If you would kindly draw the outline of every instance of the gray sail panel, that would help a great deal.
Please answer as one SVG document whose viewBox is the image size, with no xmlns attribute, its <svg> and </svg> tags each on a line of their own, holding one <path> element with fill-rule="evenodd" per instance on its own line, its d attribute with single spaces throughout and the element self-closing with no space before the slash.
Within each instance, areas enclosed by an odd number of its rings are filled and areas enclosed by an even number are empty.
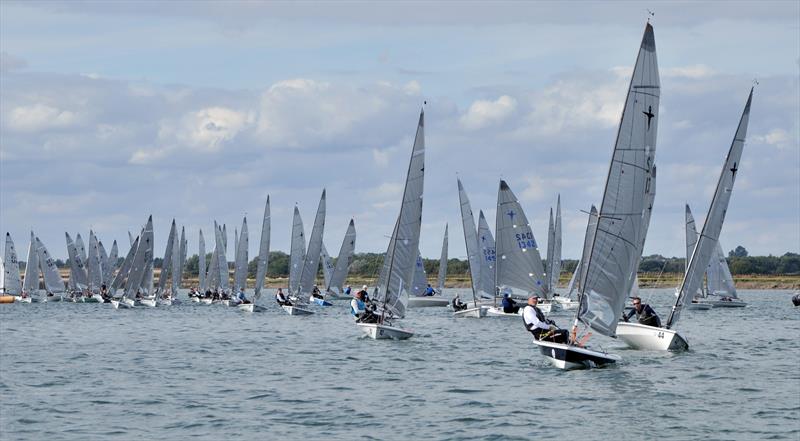
<svg viewBox="0 0 800 441">
<path fill-rule="evenodd" d="M 70 279 L 74 288 L 75 289 L 81 291 L 88 286 L 88 278 L 86 273 L 84 261 L 80 257 L 76 244 L 72 240 L 68 233 L 65 233 L 70 267 Z"/>
<path fill-rule="evenodd" d="M 119 270 L 111 283 L 110 292 L 113 296 L 117 289 L 124 287 L 133 263 L 134 256 L 137 249 L 140 238 L 137 236 L 133 242 Z"/>
<path fill-rule="evenodd" d="M 423 200 L 425 143 L 424 136 L 424 112 L 421 111 L 419 119 L 405 184 L 402 203 L 393 234 L 387 249 L 384 265 L 385 271 L 380 271 L 383 278 L 379 279 L 378 290 L 375 297 L 390 314 L 398 318 L 404 317 L 408 299 L 408 294 L 407 290 L 412 280 L 416 256 L 418 252 Z"/>
<path fill-rule="evenodd" d="M 577 287 L 576 283 L 578 276 L 581 272 L 581 260 L 579 260 L 567 286 L 567 297 L 571 299 L 572 298 L 572 294 L 576 291 Z"/>
<path fill-rule="evenodd" d="M 134 242 L 134 238 L 131 232 L 129 231 L 128 230 L 129 244 L 131 246 L 133 246 Z M 137 237 L 138 239 L 138 236 Z"/>
<path fill-rule="evenodd" d="M 547 276 L 545 282 L 545 289 L 547 292 L 551 292 L 552 278 L 552 265 L 555 246 L 555 226 L 552 206 L 549 213 L 548 232 L 547 253 L 546 258 L 547 262 L 545 271 Z"/>
<path fill-rule="evenodd" d="M 448 225 L 446 224 L 442 247 L 442 252 L 441 252 L 439 269 L 437 281 L 437 288 L 440 294 L 442 293 L 444 288 L 447 271 L 448 257 Z"/>
<path fill-rule="evenodd" d="M 226 254 L 228 239 L 226 224 L 223 224 L 222 229 L 222 237 L 223 241 L 222 243 L 224 251 L 223 254 Z"/>
<path fill-rule="evenodd" d="M 199 230 L 198 255 L 198 269 L 199 289 L 201 293 L 205 293 L 207 289 L 206 272 L 206 262 L 205 241 L 203 235 L 202 230 Z"/>
<path fill-rule="evenodd" d="M 320 257 L 322 267 L 324 283 L 327 292 L 330 286 L 330 281 L 334 270 L 334 266 L 333 261 L 326 248 L 323 241 L 321 248 Z"/>
<path fill-rule="evenodd" d="M 35 235 L 31 230 L 30 241 L 26 264 L 25 275 L 22 286 L 22 290 L 30 295 L 34 294 L 38 291 L 39 285 L 39 267 L 38 256 L 36 250 Z"/>
<path fill-rule="evenodd" d="M 229 290 L 229 270 L 226 255 L 226 249 L 224 237 L 225 227 L 223 224 L 223 230 L 216 229 L 216 253 L 217 261 L 215 264 L 215 269 L 217 270 L 218 274 L 217 278 L 219 289 L 225 291 Z"/>
<path fill-rule="evenodd" d="M 148 265 L 152 263 L 151 245 L 153 241 L 153 235 L 152 216 L 149 216 L 148 220 L 140 235 L 130 268 L 125 286 L 124 296 L 133 299 L 138 290 L 142 289 L 144 284 L 147 284 L 147 279 Z"/>
<path fill-rule="evenodd" d="M 548 259 L 548 263 L 550 270 L 548 273 L 550 292 L 555 293 L 559 281 L 562 265 L 561 255 L 562 253 L 562 222 L 560 202 L 560 195 L 558 195 L 554 231 L 554 246 L 552 260 L 552 264 L 549 263 L 550 256 Z"/>
<path fill-rule="evenodd" d="M 667 322 L 667 327 L 671 327 L 677 320 L 685 303 L 690 302 L 692 294 L 700 287 L 705 271 L 717 245 L 737 174 L 746 137 L 753 92 L 751 89 L 736 132 L 720 175 L 712 201 L 697 243 L 690 259 L 687 270 L 681 285 L 678 298 Z"/>
<path fill-rule="evenodd" d="M 685 204 L 685 234 L 686 244 L 685 267 L 685 271 L 688 271 L 688 265 L 695 247 L 698 240 L 698 234 L 696 230 L 696 224 L 688 204 Z"/>
<path fill-rule="evenodd" d="M 39 238 L 37 236 L 36 241 L 37 255 L 40 266 L 42 270 L 45 288 L 48 292 L 55 293 L 63 293 L 65 289 L 64 282 L 55 263 L 55 261 Z"/>
<path fill-rule="evenodd" d="M 87 250 L 87 268 L 88 288 L 91 293 L 99 293 L 102 285 L 102 272 L 101 259 L 97 237 L 94 234 L 90 229 L 89 246 Z"/>
<path fill-rule="evenodd" d="M 248 259 L 249 237 L 246 216 L 242 223 L 241 231 L 238 238 L 237 245 L 237 253 L 235 261 L 234 289 L 237 293 L 241 287 L 241 289 L 246 289 L 246 285 L 248 268 Z"/>
<path fill-rule="evenodd" d="M 175 242 L 177 231 L 175 220 L 173 218 L 171 225 L 166 244 L 164 256 L 162 262 L 162 266 L 158 281 L 159 290 L 163 292 L 166 288 L 168 278 L 168 274 L 170 271 L 174 272 L 173 261 L 172 257 L 173 253 L 177 254 L 177 250 L 175 250 Z"/>
<path fill-rule="evenodd" d="M 660 84 L 652 25 L 647 23 L 629 86 L 602 200 L 599 211 L 598 223 L 590 255 L 584 261 L 587 274 L 581 287 L 584 308 L 581 312 L 580 319 L 597 332 L 609 336 L 613 336 L 626 299 L 635 280 L 640 252 L 640 246 L 644 239 L 642 217 L 645 206 L 645 194 L 649 184 L 655 152 L 659 109 Z"/>
<path fill-rule="evenodd" d="M 303 224 L 298 207 L 295 206 L 293 218 L 292 236 L 290 253 L 289 284 L 289 293 L 296 293 L 300 282 L 300 275 L 302 271 L 305 258 L 305 238 Z"/>
<path fill-rule="evenodd" d="M 87 253 L 85 247 L 84 242 L 80 234 L 81 233 L 77 233 L 75 241 L 75 245 L 80 257 L 81 257 L 81 261 L 85 264 L 87 261 Z"/>
<path fill-rule="evenodd" d="M 409 295 L 418 296 L 422 296 L 424 295 L 428 284 L 426 272 L 424 266 L 424 262 L 420 253 L 418 252 L 414 268 L 414 274 L 411 287 L 409 291 Z"/>
<path fill-rule="evenodd" d="M 265 205 L 264 214 L 262 222 L 261 236 L 259 246 L 259 252 L 257 264 L 255 287 L 255 293 L 254 298 L 256 299 L 260 298 L 261 292 L 264 286 L 268 267 L 270 241 L 271 227 L 270 199 L 268 195 Z"/>
<path fill-rule="evenodd" d="M 187 257 L 188 242 L 186 238 L 185 231 L 185 227 L 181 228 L 180 242 L 180 246 L 179 263 L 177 269 L 177 280 L 179 281 L 179 285 L 183 278 L 183 274 Z"/>
<path fill-rule="evenodd" d="M 590 209 L 589 217 L 587 223 L 587 227 L 580 261 L 576 269 L 577 277 L 576 283 L 579 294 L 579 299 L 581 299 L 581 293 L 583 293 L 581 286 L 585 283 L 588 273 L 586 266 L 582 263 L 589 259 L 597 230 L 598 224 L 598 212 L 595 206 L 593 204 Z"/>
<path fill-rule="evenodd" d="M 480 280 L 478 292 L 481 297 L 494 297 L 497 291 L 496 284 L 496 266 L 497 262 L 496 245 L 495 239 L 482 210 L 480 210 L 478 224 L 478 237 L 481 256 Z"/>
<path fill-rule="evenodd" d="M 470 273 L 473 296 L 473 300 L 477 303 L 478 293 L 480 285 L 482 261 L 482 254 L 478 239 L 475 220 L 468 197 L 459 178 L 457 179 L 461 216 L 468 261 Z M 492 285 L 494 282 L 494 278 L 492 274 Z"/>
<path fill-rule="evenodd" d="M 531 227 L 523 210 L 516 197 L 505 181 L 501 181 L 498 193 L 496 231 L 496 283 L 503 294 L 507 293 L 514 298 L 525 299 L 533 293 L 545 297 L 544 286 L 545 275 L 537 243 Z"/>
<path fill-rule="evenodd" d="M 738 298 L 734 282 L 723 250 L 718 241 L 714 254 L 711 259 L 707 273 L 707 281 L 709 294 L 719 295 L 734 298 Z M 712 266 L 713 268 L 713 277 L 712 274 Z"/>
<path fill-rule="evenodd" d="M 6 235 L 3 265 L 3 287 L 4 293 L 14 295 L 19 295 L 22 290 L 22 284 L 19 263 L 13 240 L 8 232 Z"/>
<path fill-rule="evenodd" d="M 326 191 L 323 190 L 318 207 L 308 244 L 299 282 L 299 292 L 302 294 L 310 294 L 318 273 L 324 230 L 326 210 Z"/>
<path fill-rule="evenodd" d="M 181 255 L 180 253 L 181 243 L 176 230 L 176 234 L 174 234 L 172 238 L 173 242 L 172 247 L 173 250 L 170 263 L 172 280 L 171 283 L 171 293 L 177 297 L 181 282 L 182 274 L 180 270 L 181 264 Z M 163 292 L 165 287 L 161 287 Z"/>
<path fill-rule="evenodd" d="M 114 240 L 109 254 L 104 267 L 104 282 L 109 287 L 114 277 L 114 272 L 117 270 L 119 254 L 118 246 L 116 240 Z"/>
<path fill-rule="evenodd" d="M 211 259 L 208 265 L 207 269 L 206 282 L 209 289 L 214 290 L 219 289 L 219 261 L 218 254 L 219 250 L 217 245 L 216 236 L 216 232 L 219 228 L 215 220 L 214 225 L 214 247 L 211 255 Z"/>
<path fill-rule="evenodd" d="M 353 219 L 351 219 L 341 246 L 333 272 L 329 283 L 328 288 L 338 294 L 342 294 L 344 290 L 344 286 L 354 254 L 356 236 L 356 232 Z"/>
<path fill-rule="evenodd" d="M 110 281 L 106 277 L 107 267 L 109 258 L 104 246 L 102 242 L 98 239 L 98 248 L 100 261 L 101 273 L 101 284 L 106 284 Z"/>
</svg>

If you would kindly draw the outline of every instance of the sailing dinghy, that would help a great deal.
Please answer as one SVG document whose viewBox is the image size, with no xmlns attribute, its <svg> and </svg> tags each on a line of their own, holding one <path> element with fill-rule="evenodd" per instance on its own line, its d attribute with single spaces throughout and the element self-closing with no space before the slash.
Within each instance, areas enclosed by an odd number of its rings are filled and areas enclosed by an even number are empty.
<svg viewBox="0 0 800 441">
<path fill-rule="evenodd" d="M 589 330 L 612 337 L 618 334 L 618 323 L 635 279 L 645 232 L 643 218 L 646 208 L 646 197 L 652 176 L 651 172 L 655 153 L 660 89 L 653 29 L 649 21 L 646 26 L 631 79 L 609 168 L 599 212 L 592 208 L 587 226 L 581 262 L 579 301 L 569 343 L 559 343 L 533 339 L 543 356 L 559 369 L 574 369 L 609 365 L 621 360 L 619 356 L 583 347 L 584 343 L 592 334 Z M 578 336 L 579 325 L 583 325 L 585 334 Z"/>
<path fill-rule="evenodd" d="M 411 285 L 414 272 L 415 260 L 418 254 L 423 200 L 424 176 L 424 155 L 425 151 L 424 132 L 424 111 L 421 110 L 407 173 L 401 206 L 372 298 L 379 309 L 377 313 L 379 318 L 377 323 L 357 323 L 358 328 L 372 339 L 386 339 L 403 340 L 413 336 L 413 331 L 391 325 L 392 319 L 402 319 L 405 315 L 408 299 L 408 289 Z"/>
<path fill-rule="evenodd" d="M 299 288 L 300 282 L 299 282 L 305 259 L 305 243 L 303 223 L 297 205 L 294 209 L 290 254 L 289 263 L 290 261 L 289 276 L 289 293 L 296 292 Z M 296 297 L 291 305 L 281 305 L 282 309 L 290 315 L 308 315 L 313 314 L 313 311 L 295 304 L 300 300 Z"/>
<path fill-rule="evenodd" d="M 22 285 L 19 264 L 14 244 L 9 232 L 7 232 L 5 239 L 4 259 L 0 262 L 2 265 L 2 271 L 0 283 L 0 289 L 2 289 L 2 297 L 4 303 L 13 303 L 15 296 L 22 292 Z"/>
<path fill-rule="evenodd" d="M 703 227 L 693 251 L 683 280 L 677 292 L 677 298 L 666 324 L 662 328 L 633 323 L 620 323 L 618 337 L 635 349 L 679 351 L 688 349 L 688 342 L 674 327 L 685 305 L 690 302 L 702 284 L 703 276 L 715 252 L 732 192 L 733 186 L 739 167 L 746 136 L 753 93 L 751 89 L 718 181 Z"/>
<path fill-rule="evenodd" d="M 474 217 L 467 194 L 464 189 L 460 179 L 457 179 L 461 216 L 470 273 L 470 277 L 472 296 L 473 300 L 471 304 L 467 303 L 466 308 L 454 311 L 454 317 L 475 318 L 485 317 L 487 308 L 481 306 L 479 299 L 479 286 L 481 278 L 481 265 L 482 255 L 478 239 Z"/>
<path fill-rule="evenodd" d="M 444 281 L 446 274 L 447 260 L 448 234 L 447 225 L 443 239 L 442 252 L 440 259 L 439 275 L 437 281 L 437 290 L 434 290 L 434 295 L 426 297 L 425 292 L 427 288 L 427 278 L 422 257 L 418 254 L 417 261 L 415 265 L 415 275 L 413 279 L 413 291 L 415 295 L 409 297 L 408 308 L 435 307 L 445 307 L 449 305 L 450 301 L 442 296 Z"/>
<path fill-rule="evenodd" d="M 325 296 L 326 300 L 351 300 L 351 295 L 345 294 L 345 283 L 354 254 L 356 236 L 356 232 L 353 218 L 350 221 L 338 255 L 337 260 L 326 282 L 326 292 Z M 328 266 L 328 263 L 323 263 L 324 266 Z"/>
</svg>

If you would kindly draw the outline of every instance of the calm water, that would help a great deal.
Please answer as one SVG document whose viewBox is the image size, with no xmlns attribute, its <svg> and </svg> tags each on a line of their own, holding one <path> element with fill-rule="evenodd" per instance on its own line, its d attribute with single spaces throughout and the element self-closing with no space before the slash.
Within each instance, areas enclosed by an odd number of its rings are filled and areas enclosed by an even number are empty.
<svg viewBox="0 0 800 441">
<path fill-rule="evenodd" d="M 482 439 L 792 439 L 800 439 L 800 308 L 791 307 L 790 293 L 778 291 L 744 291 L 739 294 L 751 304 L 746 308 L 685 312 L 679 325 L 693 349 L 681 354 L 628 351 L 619 342 L 597 336 L 589 343 L 619 353 L 625 361 L 613 368 L 566 372 L 552 368 L 536 353 L 520 321 L 497 319 L 453 319 L 447 308 L 413 309 L 403 323 L 418 333 L 405 342 L 377 341 L 361 338 L 343 301 L 310 317 L 290 317 L 269 301 L 265 313 L 245 314 L 234 308 L 189 304 L 168 308 L 116 311 L 108 304 L 13 304 L 0 306 L 0 440 L 170 439 Z M 672 290 L 644 290 L 645 298 L 665 317 Z M 554 313 L 557 322 L 565 326 L 572 316 Z"/>
</svg>

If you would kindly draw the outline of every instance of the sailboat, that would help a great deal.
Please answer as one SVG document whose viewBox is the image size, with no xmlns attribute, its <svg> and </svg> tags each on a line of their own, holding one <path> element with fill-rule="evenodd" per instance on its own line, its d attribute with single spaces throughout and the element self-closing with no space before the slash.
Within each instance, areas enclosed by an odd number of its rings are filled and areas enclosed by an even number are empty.
<svg viewBox="0 0 800 441">
<path fill-rule="evenodd" d="M 88 295 L 82 297 L 83 302 L 90 303 L 104 303 L 104 299 L 100 293 L 103 283 L 103 274 L 102 261 L 99 246 L 99 241 L 93 231 L 90 230 L 89 245 L 87 257 L 87 263 Z"/>
<path fill-rule="evenodd" d="M 14 296 L 19 295 L 22 291 L 22 287 L 19 264 L 14 244 L 9 232 L 7 232 L 5 239 L 5 244 L 4 253 L 2 261 L 2 271 L 0 283 L 0 289 L 2 289 L 2 303 L 12 303 L 14 300 Z"/>
<path fill-rule="evenodd" d="M 306 254 L 304 232 L 302 220 L 297 206 L 295 205 L 293 219 L 292 236 L 290 254 L 289 283 L 288 290 L 289 294 L 299 291 L 300 281 L 300 276 L 303 269 Z M 314 313 L 310 310 L 297 305 L 299 298 L 295 297 L 292 305 L 282 305 L 282 309 L 290 315 L 309 315 Z"/>
<path fill-rule="evenodd" d="M 408 289 L 412 282 L 415 260 L 419 247 L 423 197 L 424 177 L 424 155 L 425 151 L 424 132 L 424 111 L 421 110 L 407 173 L 401 206 L 373 295 L 373 300 L 379 307 L 380 318 L 378 323 L 356 323 L 365 334 L 374 339 L 407 339 L 413 336 L 413 331 L 390 325 L 392 319 L 402 319 L 405 315 L 408 299 Z"/>
<path fill-rule="evenodd" d="M 468 303 L 466 309 L 454 311 L 454 317 L 463 317 L 480 318 L 485 316 L 487 309 L 481 306 L 480 301 L 479 287 L 481 279 L 482 262 L 483 256 L 478 239 L 474 218 L 468 197 L 459 178 L 457 180 L 459 195 L 460 208 L 469 268 L 472 296 L 473 301 L 471 305 Z"/>
<path fill-rule="evenodd" d="M 546 284 L 546 288 L 554 305 L 563 310 L 572 310 L 578 307 L 578 302 L 573 301 L 568 297 L 562 297 L 556 290 L 559 281 L 562 265 L 561 255 L 562 251 L 562 222 L 560 196 L 558 194 L 555 216 L 553 218 L 553 212 L 551 207 L 550 216 L 550 225 L 548 233 L 547 277 Z"/>
<path fill-rule="evenodd" d="M 352 298 L 346 294 L 344 286 L 354 254 L 356 236 L 356 232 L 353 219 L 351 219 L 347 229 L 335 264 L 326 283 L 326 300 L 348 300 Z M 329 266 L 324 263 L 323 266 Z"/>
<path fill-rule="evenodd" d="M 76 242 L 72 240 L 68 233 L 65 232 L 70 269 L 70 275 L 69 284 L 71 290 L 69 300 L 74 302 L 82 296 L 82 291 L 88 287 L 88 278 L 85 267 L 85 262 L 82 257 Z M 58 301 L 62 299 L 55 296 L 48 296 L 48 301 Z"/>
<path fill-rule="evenodd" d="M 33 295 L 38 297 L 39 283 L 39 269 L 38 256 L 36 252 L 35 235 L 31 230 L 30 241 L 26 264 L 25 275 L 22 286 L 22 292 L 20 296 L 16 296 L 16 301 L 26 303 L 31 303 Z"/>
<path fill-rule="evenodd" d="M 61 297 L 65 290 L 65 285 L 53 258 L 39 238 L 36 237 L 37 257 L 42 271 L 46 292 L 55 296 Z"/>
<path fill-rule="evenodd" d="M 111 297 L 110 303 L 121 301 L 121 297 L 116 297 L 117 290 L 123 288 L 127 282 L 128 276 L 129 276 L 136 250 L 138 249 L 138 245 L 140 238 L 137 236 L 131 243 L 130 249 L 123 261 L 122 265 L 111 283 L 109 289 L 109 293 Z"/>
<path fill-rule="evenodd" d="M 111 300 L 112 305 L 115 309 L 126 308 L 132 308 L 139 304 L 141 299 L 146 297 L 151 292 L 153 282 L 152 277 L 153 253 L 153 231 L 152 214 L 148 220 L 139 237 L 139 241 L 135 243 L 136 247 L 131 262 L 125 283 L 123 296 L 120 300 L 114 299 Z"/>
<path fill-rule="evenodd" d="M 243 303 L 238 297 L 239 290 L 246 290 L 246 286 L 248 267 L 248 259 L 249 237 L 246 216 L 242 223 L 241 232 L 235 236 L 234 274 L 234 285 L 230 300 L 222 301 L 227 306 L 237 306 Z"/>
<path fill-rule="evenodd" d="M 412 295 L 409 296 L 408 308 L 433 307 L 444 307 L 449 305 L 450 301 L 442 296 L 444 284 L 444 279 L 446 275 L 447 263 L 448 230 L 446 226 L 442 247 L 442 253 L 440 258 L 439 275 L 438 273 L 437 284 L 438 290 L 435 290 L 433 296 L 425 296 L 425 292 L 428 284 L 422 257 L 419 253 L 415 266 L 415 275 L 413 279 Z"/>
<path fill-rule="evenodd" d="M 479 247 L 481 255 L 481 260 L 479 290 L 480 298 L 484 300 L 484 304 L 490 303 L 495 306 L 497 290 L 495 284 L 495 278 L 497 258 L 496 251 L 496 245 L 494 237 L 488 223 L 482 210 L 479 210 L 478 229 Z"/>
<path fill-rule="evenodd" d="M 271 225 L 270 200 L 268 195 L 265 205 L 264 215 L 262 221 L 261 237 L 259 244 L 259 254 L 257 259 L 256 276 L 254 291 L 254 296 L 251 302 L 238 305 L 238 309 L 248 312 L 252 312 L 263 309 L 255 304 L 260 299 L 263 288 L 268 267 L 270 239 Z"/>
<path fill-rule="evenodd" d="M 687 304 L 687 309 L 697 309 L 701 307 L 709 308 L 714 307 L 744 307 L 747 303 L 738 298 L 731 274 L 722 248 L 718 241 L 706 271 L 706 288 L 701 290 L 692 298 L 691 303 Z M 686 262 L 690 260 L 693 247 L 698 240 L 695 223 L 688 204 L 685 206 L 686 214 L 687 253 Z M 691 240 L 691 248 L 689 244 Z"/>
<path fill-rule="evenodd" d="M 323 190 L 316 214 L 315 219 L 304 260 L 296 293 L 296 298 L 303 298 L 308 295 L 309 302 L 322 306 L 331 306 L 330 302 L 326 302 L 319 291 L 320 297 L 314 297 L 314 288 L 319 289 L 315 283 L 320 261 L 324 230 L 326 210 L 326 191 Z"/>
<path fill-rule="evenodd" d="M 732 192 L 733 186 L 739 167 L 746 136 L 753 91 L 751 90 L 723 167 L 702 229 L 689 261 L 688 267 L 677 293 L 677 298 L 669 317 L 663 328 L 642 325 L 637 323 L 622 323 L 626 326 L 620 327 L 619 337 L 629 345 L 637 349 L 678 351 L 688 349 L 688 341 L 676 331 L 674 327 L 685 305 L 690 302 L 702 284 L 703 276 L 715 252 Z"/>
<path fill-rule="evenodd" d="M 512 298 L 525 301 L 531 295 L 538 295 L 545 299 L 546 294 L 544 289 L 545 279 L 545 272 L 538 250 L 538 246 L 531 227 L 523 210 L 516 197 L 506 182 L 501 179 L 498 194 L 496 221 L 496 251 L 495 284 L 497 288 L 495 302 L 499 294 L 508 295 Z M 516 313 L 505 313 L 503 308 L 495 304 L 487 310 L 487 316 L 498 317 L 517 317 L 522 315 L 522 308 Z M 539 308 L 545 313 L 550 312 L 551 302 L 541 302 Z"/>
<path fill-rule="evenodd" d="M 609 168 L 599 212 L 593 209 L 588 222 L 581 262 L 579 301 L 569 343 L 557 343 L 533 339 L 543 356 L 560 369 L 573 369 L 613 364 L 620 360 L 619 356 L 586 348 L 583 343 L 593 334 L 589 330 L 612 337 L 620 333 L 618 323 L 624 308 L 625 301 L 633 285 L 644 239 L 643 218 L 647 209 L 646 197 L 652 176 L 651 171 L 655 153 L 660 89 L 653 26 L 647 22 L 631 79 Z M 579 337 L 578 333 L 581 323 L 587 333 Z"/>
</svg>

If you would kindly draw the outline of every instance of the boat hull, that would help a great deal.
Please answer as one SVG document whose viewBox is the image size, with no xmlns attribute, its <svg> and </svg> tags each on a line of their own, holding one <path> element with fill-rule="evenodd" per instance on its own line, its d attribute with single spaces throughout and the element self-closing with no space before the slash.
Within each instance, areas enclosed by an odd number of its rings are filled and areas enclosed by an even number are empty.
<svg viewBox="0 0 800 441">
<path fill-rule="evenodd" d="M 564 370 L 570 370 L 605 367 L 611 365 L 622 359 L 618 355 L 596 351 L 586 348 L 560 343 L 534 340 L 533 342 L 539 349 L 541 354 L 555 367 Z"/>
<path fill-rule="evenodd" d="M 200 303 L 206 305 L 211 305 L 213 301 L 213 299 L 209 298 L 202 298 L 204 299 L 200 299 Z"/>
<path fill-rule="evenodd" d="M 743 307 L 747 306 L 747 303 L 739 299 L 724 300 L 704 299 L 700 299 L 697 303 L 704 304 L 710 304 L 714 308 L 732 308 Z"/>
<path fill-rule="evenodd" d="M 680 335 L 676 330 L 661 328 L 634 323 L 620 322 L 617 327 L 617 337 L 633 348 L 643 350 L 666 351 L 683 351 L 688 349 L 688 343 L 684 337 Z"/>
<path fill-rule="evenodd" d="M 242 303 L 237 306 L 238 309 L 245 312 L 251 312 L 251 313 L 255 311 L 255 304 L 251 303 L 247 303 L 247 304 Z"/>
<path fill-rule="evenodd" d="M 14 300 L 15 302 L 24 303 L 32 303 L 32 298 L 30 297 L 28 297 L 14 296 Z"/>
<path fill-rule="evenodd" d="M 357 323 L 358 328 L 360 329 L 369 337 L 376 340 L 383 339 L 404 340 L 413 336 L 413 331 L 386 325 L 374 323 Z"/>
<path fill-rule="evenodd" d="M 505 313 L 501 307 L 489 307 L 486 311 L 485 316 L 490 317 L 515 318 L 520 318 L 523 314 L 523 308 L 521 307 L 517 313 Z"/>
<path fill-rule="evenodd" d="M 149 307 L 154 308 L 157 306 L 157 300 L 155 299 L 141 299 L 139 302 L 141 305 Z"/>
<path fill-rule="evenodd" d="M 413 297 L 409 297 L 408 304 L 409 308 L 436 307 L 444 307 L 449 305 L 450 301 L 442 297 L 438 296 L 415 296 Z"/>
<path fill-rule="evenodd" d="M 486 317 L 487 308 L 479 307 L 474 308 L 470 308 L 454 312 L 453 316 L 457 318 L 479 318 Z"/>
<path fill-rule="evenodd" d="M 713 306 L 709 303 L 702 303 L 692 302 L 687 304 L 686 304 L 685 308 L 688 310 L 708 310 L 712 309 Z"/>
<path fill-rule="evenodd" d="M 313 303 L 318 305 L 321 306 L 332 306 L 332 303 L 329 302 L 324 299 L 318 298 L 312 296 L 312 297 L 309 298 L 309 303 Z"/>
<path fill-rule="evenodd" d="M 7 295 L 2 295 L 4 296 L 0 296 L 0 303 L 5 304 L 7 304 L 14 303 L 16 299 L 15 300 L 15 296 Z"/>
<path fill-rule="evenodd" d="M 305 315 L 310 315 L 314 312 L 297 306 L 291 306 L 283 305 L 282 308 L 290 315 L 294 316 Z"/>
</svg>

